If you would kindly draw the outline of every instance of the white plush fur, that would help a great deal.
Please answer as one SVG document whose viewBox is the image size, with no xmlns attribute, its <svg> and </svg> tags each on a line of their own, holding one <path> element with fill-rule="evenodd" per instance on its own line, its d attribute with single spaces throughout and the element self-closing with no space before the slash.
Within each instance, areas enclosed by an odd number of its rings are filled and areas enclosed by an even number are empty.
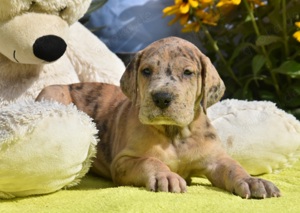
<svg viewBox="0 0 300 213">
<path fill-rule="evenodd" d="M 96 135 L 97 131 L 95 126 L 88 117 L 71 106 L 65 107 L 53 102 L 35 103 L 34 100 L 42 89 L 46 86 L 54 84 L 67 84 L 80 82 L 95 81 L 119 85 L 119 80 L 125 68 L 121 60 L 114 54 L 94 35 L 77 21 L 86 12 L 91 0 L 51 0 L 47 1 L 41 0 L 1 0 L 0 13 L 0 155 L 1 162 L 0 167 L 0 198 L 7 198 L 49 193 L 77 184 L 89 169 L 91 157 L 95 154 Z M 51 62 L 47 62 L 39 58 L 34 54 L 33 45 L 38 38 L 50 35 L 59 36 L 67 45 L 66 51 L 58 60 Z"/>
<path fill-rule="evenodd" d="M 239 161 L 250 174 L 257 175 L 267 173 L 277 172 L 286 167 L 290 166 L 300 158 L 300 122 L 293 116 L 277 108 L 274 103 L 265 101 L 253 101 L 225 100 L 214 105 L 208 109 L 207 113 L 213 125 L 216 129 L 227 152 L 234 158 Z"/>
<path fill-rule="evenodd" d="M 30 11 L 35 11 L 41 13 L 45 13 L 57 16 L 61 16 L 60 17 L 71 25 L 76 22 L 85 12 L 88 8 L 90 4 L 91 0 L 46 0 L 48 1 L 42 0 L 1 0 L 0 15 L 0 22 L 4 21 L 9 20 L 21 14 L 26 13 Z"/>
<path fill-rule="evenodd" d="M 68 187 L 77 184 L 81 177 L 85 175 L 91 163 L 90 159 L 95 153 L 95 146 L 97 141 L 94 136 L 97 132 L 91 118 L 84 113 L 79 111 L 73 105 L 65 106 L 57 103 L 25 101 L 25 102 L 10 105 L 1 109 L 0 120 L 0 157 L 1 161 L 0 168 L 0 186 L 1 188 L 0 197 L 7 198 L 54 192 L 64 187 Z"/>
</svg>

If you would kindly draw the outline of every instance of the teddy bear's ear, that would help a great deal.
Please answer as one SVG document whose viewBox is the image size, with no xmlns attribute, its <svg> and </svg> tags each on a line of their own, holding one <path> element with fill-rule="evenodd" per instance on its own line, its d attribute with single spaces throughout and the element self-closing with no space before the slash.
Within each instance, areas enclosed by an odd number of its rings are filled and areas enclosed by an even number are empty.
<svg viewBox="0 0 300 213">
<path fill-rule="evenodd" d="M 137 80 L 138 76 L 138 71 L 140 63 L 142 53 L 141 51 L 137 53 L 131 61 L 126 68 L 126 69 L 121 78 L 120 82 L 120 86 L 123 92 L 128 98 L 134 102 L 135 102 L 137 98 L 138 88 L 138 84 Z"/>
</svg>

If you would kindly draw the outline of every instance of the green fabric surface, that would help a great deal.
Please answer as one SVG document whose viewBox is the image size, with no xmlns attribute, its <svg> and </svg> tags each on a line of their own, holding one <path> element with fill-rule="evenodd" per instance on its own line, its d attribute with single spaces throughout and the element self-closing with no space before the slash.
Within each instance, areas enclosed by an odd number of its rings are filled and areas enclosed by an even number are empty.
<svg viewBox="0 0 300 213">
<path fill-rule="evenodd" d="M 90 175 L 85 177 L 78 186 L 65 190 L 61 190 L 52 194 L 7 200 L 0 200 L 0 212 L 20 212 L 24 213 L 29 212 L 42 212 L 102 212 L 106 213 L 113 212 L 122 212 L 169 213 L 175 213 L 180 212 L 184 213 L 197 212 L 259 212 L 281 213 L 296 212 L 300 212 L 300 160 L 291 168 L 286 168 L 278 174 L 268 174 L 261 177 L 274 182 L 280 189 L 282 193 L 282 197 L 259 200 L 252 199 L 246 200 L 211 186 L 211 185 L 206 179 L 198 178 L 194 178 L 191 185 L 188 188 L 188 192 L 183 194 L 163 193 L 148 192 L 144 188 L 130 187 L 114 187 L 112 182 Z"/>
</svg>

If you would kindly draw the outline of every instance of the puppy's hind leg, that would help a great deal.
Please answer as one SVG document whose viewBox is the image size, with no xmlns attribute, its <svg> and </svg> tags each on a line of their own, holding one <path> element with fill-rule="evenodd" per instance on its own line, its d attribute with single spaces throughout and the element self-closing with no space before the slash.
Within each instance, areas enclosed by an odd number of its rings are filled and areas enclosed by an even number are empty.
<svg viewBox="0 0 300 213">
<path fill-rule="evenodd" d="M 68 86 L 64 85 L 53 85 L 51 86 L 45 87 L 39 94 L 36 99 L 36 101 L 46 100 L 55 101 L 56 101 L 65 105 L 68 105 L 73 102 L 72 101 L 71 95 Z"/>
</svg>

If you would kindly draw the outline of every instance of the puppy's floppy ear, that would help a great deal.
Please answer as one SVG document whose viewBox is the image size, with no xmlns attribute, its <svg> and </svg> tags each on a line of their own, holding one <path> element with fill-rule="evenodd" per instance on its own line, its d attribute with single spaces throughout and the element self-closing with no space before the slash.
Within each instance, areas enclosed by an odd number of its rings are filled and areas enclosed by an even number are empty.
<svg viewBox="0 0 300 213">
<path fill-rule="evenodd" d="M 120 86 L 123 92 L 128 98 L 134 102 L 136 102 L 137 96 L 138 84 L 137 80 L 138 74 L 138 70 L 140 62 L 141 55 L 142 55 L 141 51 L 139 52 L 138 52 L 127 66 L 125 71 L 122 76 L 120 82 Z"/>
<path fill-rule="evenodd" d="M 200 51 L 200 60 L 202 69 L 201 72 L 201 93 L 200 97 L 203 98 L 201 102 L 204 110 L 206 113 L 206 108 L 214 104 L 219 101 L 222 97 L 224 93 L 225 89 L 225 86 L 217 71 L 211 62 L 209 58 L 202 53 Z"/>
</svg>

